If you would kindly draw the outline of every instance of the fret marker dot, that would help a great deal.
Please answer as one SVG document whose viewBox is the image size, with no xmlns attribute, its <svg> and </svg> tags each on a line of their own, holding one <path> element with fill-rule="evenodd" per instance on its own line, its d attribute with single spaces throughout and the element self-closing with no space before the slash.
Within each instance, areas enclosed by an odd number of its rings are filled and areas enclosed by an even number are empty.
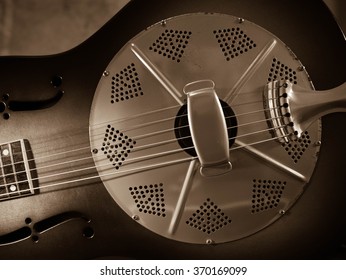
<svg viewBox="0 0 346 280">
<path fill-rule="evenodd" d="M 11 185 L 10 187 L 10 191 L 14 192 L 15 190 L 16 192 L 17 188 L 15 185 Z"/>
<path fill-rule="evenodd" d="M 3 156 L 8 156 L 9 154 L 9 150 L 8 149 L 4 149 L 2 152 Z"/>
</svg>

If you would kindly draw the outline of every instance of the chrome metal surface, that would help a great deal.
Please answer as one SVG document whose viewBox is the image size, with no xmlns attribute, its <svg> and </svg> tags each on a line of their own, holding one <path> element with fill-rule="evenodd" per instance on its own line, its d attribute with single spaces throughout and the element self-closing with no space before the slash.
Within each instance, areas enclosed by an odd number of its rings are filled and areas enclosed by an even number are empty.
<svg viewBox="0 0 346 280">
<path fill-rule="evenodd" d="M 275 135 L 284 141 L 296 140 L 297 136 L 301 137 L 302 133 L 314 122 L 321 117 L 328 114 L 338 112 L 346 112 L 346 83 L 343 84 L 333 89 L 322 91 L 312 91 L 294 84 L 290 81 L 271 81 L 267 86 L 264 91 L 265 104 L 267 109 L 267 116 L 271 118 L 271 124 L 274 129 Z"/>
<path fill-rule="evenodd" d="M 230 162 L 230 157 L 228 131 L 224 114 L 218 97 L 214 89 L 215 83 L 210 80 L 201 80 L 187 84 L 183 90 L 187 97 L 188 117 L 189 127 L 193 144 L 195 149 L 201 166 L 200 171 L 203 176 L 214 176 L 221 175 L 230 171 L 232 166 Z"/>
<path fill-rule="evenodd" d="M 107 68 L 109 75 L 101 77 L 94 97 L 90 118 L 90 134 L 91 148 L 100 151 L 93 154 L 97 169 L 107 190 L 120 207 L 131 217 L 138 217 L 135 222 L 164 237 L 183 242 L 203 244 L 227 242 L 248 236 L 270 225 L 290 209 L 302 193 L 314 170 L 320 146 L 312 145 L 321 140 L 320 120 L 315 121 L 298 140 L 280 144 L 272 135 L 264 107 L 263 93 L 265 85 L 272 80 L 291 80 L 304 88 L 314 90 L 306 71 L 297 71 L 302 64 L 289 48 L 272 34 L 255 24 L 229 15 L 203 13 L 184 15 L 168 19 L 148 28 L 129 41 L 110 62 Z M 177 121 L 187 117 L 184 111 L 187 107 L 182 88 L 189 83 L 205 79 L 215 81 L 215 91 L 219 99 L 232 109 L 237 122 L 236 141 L 230 147 L 229 159 L 232 164 L 232 170 L 222 176 L 206 177 L 197 172 L 201 165 L 190 144 L 181 144 L 180 140 L 191 140 L 188 125 L 176 126 Z M 187 134 L 178 140 L 175 130 L 184 130 Z"/>
</svg>

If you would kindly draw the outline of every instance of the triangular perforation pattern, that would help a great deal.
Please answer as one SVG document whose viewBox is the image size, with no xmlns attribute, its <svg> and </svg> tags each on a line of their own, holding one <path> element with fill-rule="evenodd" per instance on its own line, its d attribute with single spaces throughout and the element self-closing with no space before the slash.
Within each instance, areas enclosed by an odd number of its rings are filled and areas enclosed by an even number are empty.
<svg viewBox="0 0 346 280">
<path fill-rule="evenodd" d="M 181 60 L 192 34 L 192 32 L 185 30 L 177 30 L 169 29 L 171 30 L 166 29 L 156 40 L 148 49 L 152 51 L 167 58 L 179 63 Z"/>
<path fill-rule="evenodd" d="M 298 74 L 294 70 L 283 63 L 278 59 L 277 58 L 273 58 L 271 66 L 268 77 L 268 82 L 270 82 L 276 80 L 287 80 L 295 84 L 297 84 L 297 78 L 296 74 Z"/>
<path fill-rule="evenodd" d="M 228 61 L 241 55 L 256 47 L 256 43 L 242 30 L 238 27 L 234 28 L 231 28 L 215 30 L 213 32 L 219 44 L 219 46 L 223 53 L 227 61 Z"/>
<path fill-rule="evenodd" d="M 130 187 L 129 190 L 132 197 L 137 207 L 141 213 L 149 214 L 164 217 L 166 216 L 165 202 L 163 185 L 163 183 L 156 184 L 146 185 L 135 187 Z"/>
<path fill-rule="evenodd" d="M 135 63 L 132 63 L 126 67 L 118 73 L 112 76 L 111 87 L 111 104 L 127 100 L 144 95 L 138 73 L 135 67 Z"/>
<path fill-rule="evenodd" d="M 273 209 L 277 207 L 281 199 L 285 189 L 286 185 L 286 181 L 269 180 L 253 179 L 253 185 L 252 206 L 251 213 L 254 214 Z"/>
<path fill-rule="evenodd" d="M 295 163 L 299 163 L 297 162 L 301 159 L 305 152 L 309 147 L 311 143 L 311 140 L 308 132 L 306 130 L 305 132 L 301 134 L 301 137 L 294 141 L 287 143 L 283 143 L 282 145 L 294 162 Z"/>
<path fill-rule="evenodd" d="M 104 135 L 104 140 L 101 149 L 115 168 L 118 170 L 122 165 L 134 147 L 137 142 L 126 135 L 122 132 L 116 129 L 110 125 L 108 125 L 106 131 Z"/>
<path fill-rule="evenodd" d="M 192 215 L 186 222 L 186 224 L 203 232 L 209 234 L 211 234 L 224 227 L 231 223 L 231 219 L 213 202 L 208 198 L 200 207 L 199 209 L 195 211 Z"/>
</svg>

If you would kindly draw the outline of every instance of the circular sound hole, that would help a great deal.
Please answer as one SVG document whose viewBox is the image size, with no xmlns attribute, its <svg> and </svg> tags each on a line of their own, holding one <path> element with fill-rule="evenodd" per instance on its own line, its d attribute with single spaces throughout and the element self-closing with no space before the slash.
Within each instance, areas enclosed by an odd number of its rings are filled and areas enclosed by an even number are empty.
<svg viewBox="0 0 346 280">
<path fill-rule="evenodd" d="M 180 109 L 177 114 L 175 121 L 175 135 L 181 148 L 187 153 L 195 158 L 197 155 L 192 140 L 191 134 L 188 121 L 188 115 L 187 106 L 185 103 Z M 220 103 L 222 107 L 228 131 L 229 145 L 230 149 L 233 144 L 234 144 L 237 133 L 237 120 L 233 111 L 231 107 L 224 101 L 220 100 Z"/>
</svg>

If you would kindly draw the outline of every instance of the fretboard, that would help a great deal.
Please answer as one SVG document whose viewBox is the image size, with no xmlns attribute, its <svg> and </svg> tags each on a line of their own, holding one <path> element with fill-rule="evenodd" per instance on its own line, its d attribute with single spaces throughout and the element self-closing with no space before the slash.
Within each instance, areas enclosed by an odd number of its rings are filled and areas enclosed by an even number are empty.
<svg viewBox="0 0 346 280">
<path fill-rule="evenodd" d="M 32 174 L 31 169 L 33 165 L 31 154 L 30 147 L 28 141 L 23 139 L 22 139 L 8 143 L 0 144 L 0 201 L 17 197 L 30 195 L 35 193 L 34 185 L 32 179 Z"/>
</svg>

